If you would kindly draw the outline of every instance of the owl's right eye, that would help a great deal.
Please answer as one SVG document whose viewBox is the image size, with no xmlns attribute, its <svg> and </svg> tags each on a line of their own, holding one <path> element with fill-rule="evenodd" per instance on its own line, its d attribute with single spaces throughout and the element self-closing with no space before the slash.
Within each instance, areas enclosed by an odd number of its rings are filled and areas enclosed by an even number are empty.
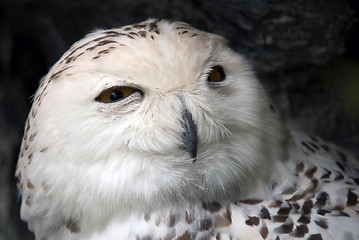
<svg viewBox="0 0 359 240">
<path fill-rule="evenodd" d="M 217 65 L 213 67 L 211 71 L 208 75 L 207 81 L 212 83 L 216 83 L 221 82 L 225 80 L 226 76 L 224 72 L 223 67 L 219 65 Z"/>
<path fill-rule="evenodd" d="M 94 100 L 105 103 L 110 103 L 119 101 L 124 99 L 128 97 L 134 93 L 139 91 L 139 90 L 134 88 L 128 87 L 114 87 L 105 90 Z"/>
</svg>

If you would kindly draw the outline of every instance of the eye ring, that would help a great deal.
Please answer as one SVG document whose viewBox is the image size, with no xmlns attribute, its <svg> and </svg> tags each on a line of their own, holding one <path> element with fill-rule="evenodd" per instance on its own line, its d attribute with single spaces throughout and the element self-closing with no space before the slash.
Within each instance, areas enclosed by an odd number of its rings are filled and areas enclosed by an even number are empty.
<svg viewBox="0 0 359 240">
<path fill-rule="evenodd" d="M 137 92 L 141 92 L 141 91 L 135 88 L 123 86 L 115 86 L 117 87 L 112 87 L 105 90 L 100 93 L 95 99 L 96 101 L 104 103 L 111 103 L 121 101 L 128 97 Z"/>
<path fill-rule="evenodd" d="M 212 83 L 221 82 L 225 80 L 226 79 L 226 75 L 224 71 L 222 66 L 218 65 L 214 65 L 210 73 L 208 74 L 207 81 Z"/>
</svg>

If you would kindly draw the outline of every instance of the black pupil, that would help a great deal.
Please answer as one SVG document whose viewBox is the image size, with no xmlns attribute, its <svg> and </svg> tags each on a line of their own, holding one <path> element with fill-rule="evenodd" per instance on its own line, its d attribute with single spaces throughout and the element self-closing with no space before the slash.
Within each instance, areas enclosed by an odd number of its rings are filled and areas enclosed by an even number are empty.
<svg viewBox="0 0 359 240">
<path fill-rule="evenodd" d="M 110 95 L 111 102 L 112 101 L 116 101 L 122 99 L 124 97 L 123 92 L 119 91 L 120 90 L 117 90 L 113 91 Z"/>
<path fill-rule="evenodd" d="M 222 81 L 225 80 L 226 76 L 222 67 L 218 65 L 214 67 L 218 72 L 220 76 L 220 80 Z"/>
</svg>

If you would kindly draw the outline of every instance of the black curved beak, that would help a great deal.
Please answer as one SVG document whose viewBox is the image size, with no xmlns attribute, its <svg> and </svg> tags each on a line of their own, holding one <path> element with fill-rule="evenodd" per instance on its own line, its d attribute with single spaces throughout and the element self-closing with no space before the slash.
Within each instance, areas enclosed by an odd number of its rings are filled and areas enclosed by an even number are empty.
<svg viewBox="0 0 359 240">
<path fill-rule="evenodd" d="M 183 122 L 184 128 L 183 136 L 184 144 L 186 150 L 190 155 L 194 162 L 196 161 L 197 153 L 198 138 L 197 137 L 197 129 L 193 120 L 191 114 L 186 107 L 184 107 L 182 113 Z"/>
</svg>

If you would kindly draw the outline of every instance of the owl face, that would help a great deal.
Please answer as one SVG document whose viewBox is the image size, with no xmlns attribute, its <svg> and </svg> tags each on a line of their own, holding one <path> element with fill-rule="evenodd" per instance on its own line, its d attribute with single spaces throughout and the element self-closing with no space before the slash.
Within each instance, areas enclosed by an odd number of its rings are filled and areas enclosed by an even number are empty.
<svg viewBox="0 0 359 240">
<path fill-rule="evenodd" d="M 111 30 L 96 31 L 75 44 L 55 65 L 42 82 L 36 94 L 25 135 L 36 135 L 31 141 L 24 139 L 17 174 L 25 175 L 39 191 L 35 198 L 40 198 L 46 190 L 40 186 L 47 186 L 46 195 L 55 201 L 57 206 L 83 206 L 79 208 L 63 207 L 69 214 L 76 212 L 80 215 L 87 210 L 97 206 L 99 215 L 105 215 L 115 211 L 130 209 L 145 209 L 165 205 L 171 201 L 216 200 L 223 198 L 236 198 L 253 187 L 268 180 L 274 160 L 283 158 L 284 129 L 246 61 L 227 46 L 225 38 L 197 30 L 184 23 L 150 20 L 142 23 Z M 26 163 L 31 153 L 31 164 Z M 100 207 L 106 205 L 106 211 Z"/>
</svg>

